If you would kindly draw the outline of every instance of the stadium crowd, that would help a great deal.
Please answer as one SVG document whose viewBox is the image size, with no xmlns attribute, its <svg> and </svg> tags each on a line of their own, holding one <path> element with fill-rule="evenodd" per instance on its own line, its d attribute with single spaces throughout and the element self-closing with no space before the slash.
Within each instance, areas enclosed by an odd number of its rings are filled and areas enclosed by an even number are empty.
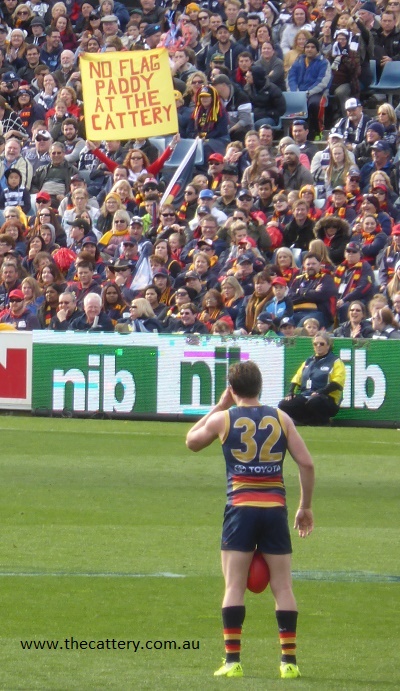
<svg viewBox="0 0 400 691">
<path fill-rule="evenodd" d="M 141 0 L 133 6 L 112 0 L 55 2 L 4 0 L 0 7 L 0 323 L 20 330 L 33 329 L 239 334 L 314 336 L 321 329 L 352 338 L 400 338 L 400 215 L 398 143 L 400 110 L 373 93 L 373 82 L 391 62 L 400 60 L 400 1 L 319 0 L 315 3 L 214 0 L 194 3 Z M 168 50 L 180 130 L 161 153 L 149 139 L 93 142 L 86 140 L 79 56 L 83 53 L 147 50 L 162 45 Z M 201 137 L 204 161 L 187 172 L 183 201 L 160 204 L 171 174 L 168 161 L 181 140 Z M 304 92 L 308 108 L 291 119 L 287 136 L 283 117 L 289 92 Z"/>
</svg>

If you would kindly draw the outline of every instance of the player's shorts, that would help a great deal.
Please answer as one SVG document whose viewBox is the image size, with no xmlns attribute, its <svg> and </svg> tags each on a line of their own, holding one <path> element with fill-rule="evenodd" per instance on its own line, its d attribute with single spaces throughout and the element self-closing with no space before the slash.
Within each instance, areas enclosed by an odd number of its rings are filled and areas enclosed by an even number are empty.
<svg viewBox="0 0 400 691">
<path fill-rule="evenodd" d="M 282 555 L 292 553 L 292 548 L 286 507 L 277 507 L 265 508 L 244 506 L 240 507 L 227 505 L 225 509 L 222 534 L 221 549 L 248 552 L 257 549 L 264 553 Z"/>
</svg>

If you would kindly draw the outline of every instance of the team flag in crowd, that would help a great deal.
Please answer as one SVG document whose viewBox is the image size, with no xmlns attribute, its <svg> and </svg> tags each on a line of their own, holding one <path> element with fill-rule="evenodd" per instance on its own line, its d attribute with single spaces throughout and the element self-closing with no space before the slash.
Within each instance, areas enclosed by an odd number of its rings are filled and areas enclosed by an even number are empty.
<svg viewBox="0 0 400 691">
<path fill-rule="evenodd" d="M 161 206 L 168 204 L 180 205 L 184 198 L 184 192 L 187 185 L 193 179 L 193 172 L 199 138 L 196 138 L 181 163 L 177 169 L 165 191 L 160 203 Z"/>
</svg>

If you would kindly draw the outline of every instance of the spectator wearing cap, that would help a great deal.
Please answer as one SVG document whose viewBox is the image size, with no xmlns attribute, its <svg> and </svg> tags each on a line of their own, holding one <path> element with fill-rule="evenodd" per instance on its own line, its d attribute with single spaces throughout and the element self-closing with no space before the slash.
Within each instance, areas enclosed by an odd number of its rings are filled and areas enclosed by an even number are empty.
<svg viewBox="0 0 400 691">
<path fill-rule="evenodd" d="M 31 165 L 21 154 L 21 144 L 19 140 L 12 138 L 7 141 L 5 145 L 4 154 L 0 156 L 0 184 L 3 190 L 4 190 L 7 184 L 5 174 L 9 168 L 13 168 L 19 171 L 21 175 L 21 184 L 28 190 L 30 190 L 32 183 L 33 170 Z"/>
<path fill-rule="evenodd" d="M 339 185 L 334 188 L 325 208 L 324 216 L 335 216 L 347 221 L 348 223 L 352 223 L 356 217 L 356 208 L 352 206 L 348 203 L 347 196 L 345 188 Z"/>
<path fill-rule="evenodd" d="M 375 283 L 373 270 L 367 261 L 363 259 L 361 251 L 361 245 L 355 241 L 351 241 L 346 244 L 344 261 L 338 266 L 334 274 L 334 280 L 339 298 L 336 305 L 339 322 L 342 323 L 347 319 L 349 304 L 355 300 L 360 300 L 366 305 L 373 295 L 375 290 Z"/>
<path fill-rule="evenodd" d="M 9 206 L 17 206 L 21 207 L 25 214 L 28 214 L 31 208 L 31 201 L 29 192 L 22 183 L 22 174 L 17 168 L 11 167 L 6 170 L 4 175 L 6 183 L 0 192 L 0 209 L 3 209 Z"/>
<path fill-rule="evenodd" d="M 203 139 L 204 147 L 204 155 L 207 161 L 210 154 L 215 152 L 223 154 L 229 139 L 229 129 L 228 116 L 217 92 L 213 86 L 203 86 L 197 93 L 195 106 L 192 119 L 189 125 L 187 133 L 189 137 L 194 137 L 198 136 Z"/>
<path fill-rule="evenodd" d="M 357 145 L 354 150 L 357 166 L 361 169 L 364 164 L 372 161 L 372 146 L 378 141 L 383 140 L 385 131 L 383 126 L 380 122 L 374 121 L 370 121 L 367 126 L 364 141 Z"/>
<path fill-rule="evenodd" d="M 129 260 L 121 257 L 111 261 L 108 265 L 108 273 L 110 278 L 121 289 L 122 297 L 128 305 L 135 295 L 136 292 L 132 285 L 136 270 L 137 260 Z"/>
<path fill-rule="evenodd" d="M 41 46 L 45 43 L 46 39 L 45 28 L 46 30 L 46 22 L 43 17 L 36 14 L 36 16 L 31 20 L 30 25 L 30 31 L 26 37 L 25 42 L 30 46 L 34 46 L 40 50 Z M 48 9 L 48 5 L 45 3 L 40 3 L 39 7 L 47 7 L 46 13 Z M 27 55 L 29 48 L 28 46 L 27 52 L 25 56 L 29 65 L 29 61 Z M 39 6 L 35 5 L 35 10 Z M 48 18 L 48 23 L 50 23 L 50 18 Z"/>
<path fill-rule="evenodd" d="M 397 224 L 400 214 L 400 209 L 394 205 L 392 199 L 390 182 L 383 183 L 378 181 L 375 185 L 372 181 L 372 177 L 371 175 L 370 189 L 369 193 L 378 198 L 380 209 L 380 213 L 383 212 L 389 215 L 393 222 Z M 389 228 L 385 228 L 385 232 L 388 232 Z"/>
<path fill-rule="evenodd" d="M 303 262 L 303 273 L 296 277 L 289 288 L 289 298 L 292 300 L 294 312 L 293 318 L 296 325 L 302 326 L 306 319 L 312 317 L 318 320 L 320 325 L 327 328 L 332 325 L 334 320 L 337 296 L 337 289 L 331 274 L 321 272 L 321 261 L 313 252 L 308 252 L 305 256 Z"/>
<path fill-rule="evenodd" d="M 212 190 L 208 189 L 204 189 L 199 192 L 198 203 L 199 201 L 199 206 L 203 206 L 207 208 L 209 214 L 211 214 L 216 220 L 219 225 L 223 225 L 226 221 L 228 217 L 224 212 L 218 209 L 215 205 L 216 196 Z"/>
<path fill-rule="evenodd" d="M 243 141 L 246 132 L 250 130 L 252 126 L 252 100 L 248 93 L 244 94 L 241 88 L 225 75 L 221 74 L 213 79 L 213 84 L 219 95 L 228 114 L 229 128 L 230 137 L 232 141 L 236 140 Z"/>
<path fill-rule="evenodd" d="M 331 134 L 338 133 L 343 136 L 344 142 L 349 149 L 352 150 L 359 144 L 364 141 L 366 129 L 368 124 L 371 120 L 371 117 L 364 114 L 361 102 L 356 98 L 351 97 L 345 103 L 346 117 L 342 117 L 334 126 L 331 130 Z"/>
<path fill-rule="evenodd" d="M 218 189 L 221 183 L 222 176 L 222 172 L 224 165 L 224 156 L 220 153 L 211 153 L 208 158 L 208 169 L 207 174 L 212 177 L 211 185 L 211 189 L 214 190 Z"/>
<path fill-rule="evenodd" d="M 349 206 L 355 210 L 357 214 L 361 207 L 363 197 L 360 188 L 360 172 L 357 166 L 351 166 L 346 176 L 346 180 L 345 189 L 347 200 L 347 206 Z"/>
<path fill-rule="evenodd" d="M 50 147 L 53 141 L 50 132 L 39 128 L 33 138 L 33 146 L 30 147 L 24 150 L 24 157 L 32 166 L 33 173 L 36 173 L 37 169 L 50 163 Z"/>
<path fill-rule="evenodd" d="M 40 329 L 41 327 L 37 316 L 30 311 L 24 304 L 24 293 L 19 289 L 14 289 L 9 292 L 8 301 L 9 299 L 9 308 L 5 310 L 0 318 L 0 323 L 13 325 L 17 331 L 30 331 L 34 329 Z"/>
<path fill-rule="evenodd" d="M 312 32 L 312 26 L 309 20 L 307 7 L 300 3 L 296 3 L 292 11 L 291 21 L 286 24 L 282 34 L 281 43 L 281 47 L 284 55 L 289 52 L 293 46 L 295 37 L 298 31 L 301 30 Z"/>
<path fill-rule="evenodd" d="M 81 173 L 77 173 L 71 177 L 70 184 L 70 190 L 59 206 L 58 211 L 59 215 L 63 218 L 64 213 L 73 208 L 74 204 L 72 198 L 72 194 L 78 189 L 82 189 L 86 194 L 88 191 L 86 183 Z M 88 196 L 86 204 L 89 209 L 89 215 L 92 219 L 92 213 L 96 219 L 99 214 L 99 207 L 96 197 L 90 197 L 88 192 Z"/>
<path fill-rule="evenodd" d="M 266 338 L 277 338 L 276 328 L 274 324 L 274 317 L 266 311 L 257 316 L 256 324 L 255 328 L 252 333 L 255 335 L 260 335 Z"/>
<path fill-rule="evenodd" d="M 262 314 L 268 313 L 272 318 L 274 324 L 278 326 L 282 318 L 286 316 L 291 317 L 293 314 L 293 305 L 291 300 L 288 296 L 288 285 L 286 279 L 281 276 L 275 276 L 271 281 L 273 296 L 272 300 L 267 303 L 264 311 Z"/>
<path fill-rule="evenodd" d="M 290 144 L 284 147 L 282 170 L 285 190 L 300 190 L 300 188 L 307 184 L 313 184 L 314 180 L 309 170 L 300 163 L 300 148 L 294 144 Z"/>
<path fill-rule="evenodd" d="M 264 124 L 268 124 L 274 126 L 278 124 L 280 116 L 284 115 L 286 108 L 286 103 L 280 88 L 271 81 L 261 66 L 257 65 L 252 65 L 246 74 L 246 85 L 244 89 L 253 107 L 255 123 L 257 129 Z"/>
<path fill-rule="evenodd" d="M 330 59 L 332 74 L 332 81 L 330 87 L 330 93 L 334 98 L 333 108 L 339 111 L 343 118 L 346 114 L 345 103 L 350 96 L 359 96 L 360 88 L 360 84 L 359 79 L 361 72 L 360 62 L 358 54 L 352 49 L 351 38 L 351 31 L 340 27 L 335 33 L 334 42 L 332 48 L 331 56 L 326 56 Z"/>
<path fill-rule="evenodd" d="M 21 85 L 17 91 L 16 98 L 15 107 L 21 120 L 23 127 L 31 137 L 32 131 L 32 125 L 38 120 L 44 120 L 46 111 L 43 107 L 35 102 L 32 91 L 27 87 Z"/>
<path fill-rule="evenodd" d="M 289 317 L 283 317 L 279 325 L 279 329 L 278 334 L 286 338 L 290 338 L 296 335 L 296 326 L 293 318 Z"/>
<path fill-rule="evenodd" d="M 388 176 L 394 189 L 398 192 L 399 190 L 399 186 L 395 167 L 392 162 L 391 145 L 384 140 L 380 140 L 374 143 L 371 148 L 372 154 L 372 161 L 363 165 L 361 172 L 360 186 L 362 192 L 368 192 L 371 175 L 376 171 L 384 171 Z"/>
<path fill-rule="evenodd" d="M 142 35 L 145 40 L 144 45 L 144 49 L 153 49 L 157 47 L 160 41 L 162 32 L 161 24 L 157 23 L 158 24 L 148 24 L 144 30 Z"/>
<path fill-rule="evenodd" d="M 221 22 L 216 31 L 217 42 L 213 45 L 208 46 L 205 50 L 203 54 L 198 57 L 198 67 L 203 71 L 208 71 L 213 57 L 216 53 L 222 54 L 224 57 L 224 63 L 231 73 L 236 69 L 238 57 L 243 50 L 243 46 L 239 43 L 235 43 L 231 36 L 230 32 L 227 26 Z"/>
<path fill-rule="evenodd" d="M 319 53 L 319 44 L 316 38 L 311 38 L 306 41 L 304 55 L 300 55 L 297 61 L 291 67 L 288 74 L 288 85 L 289 91 L 304 91 L 307 93 L 308 115 L 308 119 L 310 127 L 310 138 L 322 139 L 321 133 L 324 127 L 324 110 L 327 96 L 331 80 L 331 69 L 328 60 Z"/>
<path fill-rule="evenodd" d="M 89 222 L 84 219 L 78 216 L 71 221 L 66 221 L 70 227 L 68 234 L 70 240 L 69 245 L 71 250 L 76 254 L 82 249 L 82 243 L 85 237 L 88 237 L 90 232 L 90 226 Z M 93 242 L 97 243 L 97 240 L 94 235 L 90 235 Z"/>
<path fill-rule="evenodd" d="M 161 292 L 160 301 L 163 304 L 168 305 L 170 301 L 171 297 L 173 293 L 173 282 L 171 277 L 166 267 L 162 266 L 155 269 L 153 273 L 153 278 L 152 280 L 153 284 L 157 286 Z"/>
</svg>

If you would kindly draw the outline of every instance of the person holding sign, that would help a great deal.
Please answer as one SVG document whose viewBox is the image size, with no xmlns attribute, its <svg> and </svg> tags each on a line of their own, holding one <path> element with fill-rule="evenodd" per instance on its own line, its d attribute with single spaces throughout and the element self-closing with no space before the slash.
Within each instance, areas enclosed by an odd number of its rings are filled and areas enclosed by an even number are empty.
<svg viewBox="0 0 400 691">
<path fill-rule="evenodd" d="M 130 149 L 128 152 L 123 164 L 129 169 L 129 174 L 128 178 L 131 183 L 135 183 L 139 176 L 149 173 L 154 176 L 161 171 L 164 164 L 171 156 L 180 138 L 180 134 L 176 134 L 169 145 L 160 157 L 150 164 L 146 155 L 139 149 Z M 105 164 L 108 170 L 112 172 L 117 168 L 119 164 L 111 159 L 92 142 L 88 140 L 86 143 L 87 146 L 101 162 Z"/>
</svg>

